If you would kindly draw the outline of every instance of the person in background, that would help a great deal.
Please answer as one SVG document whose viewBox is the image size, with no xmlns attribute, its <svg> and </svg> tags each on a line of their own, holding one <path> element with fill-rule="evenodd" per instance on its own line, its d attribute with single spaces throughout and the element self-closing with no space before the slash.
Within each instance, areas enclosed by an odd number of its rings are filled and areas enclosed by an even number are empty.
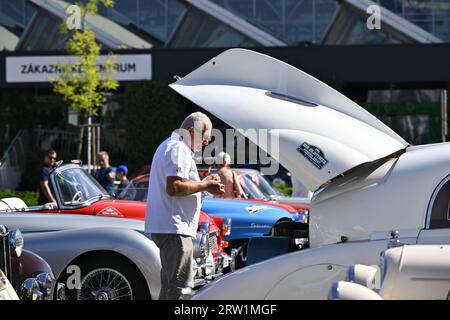
<svg viewBox="0 0 450 320">
<path fill-rule="evenodd" d="M 225 152 L 220 152 L 216 158 L 216 163 L 220 165 L 216 173 L 219 175 L 221 182 L 225 187 L 225 193 L 218 197 L 225 198 L 238 198 L 243 197 L 244 193 L 240 183 L 239 177 L 237 173 L 230 168 L 231 158 L 229 154 Z"/>
<path fill-rule="evenodd" d="M 108 153 L 105 151 L 100 151 L 97 156 L 97 162 L 100 167 L 95 173 L 95 177 L 99 183 L 103 186 L 108 193 L 112 195 L 114 194 L 114 183 L 116 171 L 115 167 L 110 166 Z"/>
<path fill-rule="evenodd" d="M 116 178 L 120 183 L 118 187 L 119 190 L 123 190 L 124 189 L 129 185 L 129 181 L 127 177 L 128 172 L 128 168 L 124 165 L 121 165 L 117 167 L 116 172 Z"/>
<path fill-rule="evenodd" d="M 44 159 L 42 167 L 40 168 L 40 172 L 39 177 L 40 175 L 39 192 L 39 197 L 38 201 L 39 205 L 43 205 L 47 203 L 55 203 L 56 201 L 54 196 L 51 191 L 49 183 L 49 178 L 51 170 L 53 169 L 56 163 L 57 155 L 56 151 L 53 149 L 49 149 L 46 153 Z"/>
</svg>

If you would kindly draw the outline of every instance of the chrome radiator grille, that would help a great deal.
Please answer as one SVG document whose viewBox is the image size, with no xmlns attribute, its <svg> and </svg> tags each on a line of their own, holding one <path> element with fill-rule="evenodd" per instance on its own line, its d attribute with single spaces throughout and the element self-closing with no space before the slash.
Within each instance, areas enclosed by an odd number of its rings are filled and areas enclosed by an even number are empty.
<svg viewBox="0 0 450 320">
<path fill-rule="evenodd" d="M 210 248 L 212 252 L 217 251 L 218 246 L 217 235 L 216 233 L 211 233 L 210 236 L 209 240 Z"/>
<path fill-rule="evenodd" d="M 12 280 L 11 267 L 11 258 L 9 240 L 9 236 L 8 229 L 0 224 L 0 268 L 6 276 L 10 281 Z"/>
</svg>

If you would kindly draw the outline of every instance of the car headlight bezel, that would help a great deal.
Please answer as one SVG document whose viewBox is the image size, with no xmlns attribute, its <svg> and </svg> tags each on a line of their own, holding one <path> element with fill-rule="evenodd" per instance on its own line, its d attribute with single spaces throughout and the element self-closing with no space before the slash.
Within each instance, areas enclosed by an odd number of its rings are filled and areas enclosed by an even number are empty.
<svg viewBox="0 0 450 320">
<path fill-rule="evenodd" d="M 26 278 L 20 285 L 18 291 L 18 293 L 20 300 L 37 300 L 42 298 L 42 294 L 40 291 L 40 289 L 38 281 L 36 278 Z"/>
<path fill-rule="evenodd" d="M 232 224 L 232 219 L 229 217 L 227 217 L 223 219 L 222 226 L 222 232 L 223 236 L 227 236 L 231 234 Z"/>
<path fill-rule="evenodd" d="M 14 257 L 20 257 L 23 251 L 24 245 L 24 239 L 20 229 L 14 229 L 9 231 L 9 241 L 10 245 L 11 253 Z"/>
<path fill-rule="evenodd" d="M 338 282 L 333 282 L 332 285 L 329 296 L 330 301 L 331 300 L 340 300 L 339 286 Z"/>
<path fill-rule="evenodd" d="M 50 297 L 52 293 L 53 281 L 52 276 L 47 272 L 41 272 L 43 273 L 39 273 L 36 277 L 36 279 L 38 283 L 40 291 L 43 293 L 44 298 Z"/>
</svg>

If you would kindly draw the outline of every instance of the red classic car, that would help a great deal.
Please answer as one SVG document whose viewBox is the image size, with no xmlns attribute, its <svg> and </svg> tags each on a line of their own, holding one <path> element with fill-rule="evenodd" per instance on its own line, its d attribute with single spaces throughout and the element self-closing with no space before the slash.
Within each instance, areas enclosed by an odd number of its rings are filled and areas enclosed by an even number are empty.
<svg viewBox="0 0 450 320">
<path fill-rule="evenodd" d="M 25 203 L 13 203 L 9 202 L 17 211 L 31 213 L 62 214 L 66 213 L 70 214 L 93 215 L 109 217 L 116 217 L 145 220 L 146 202 L 121 200 L 115 199 L 107 193 L 99 183 L 79 165 L 73 164 L 66 164 L 55 168 L 50 174 L 50 185 L 56 199 L 56 203 L 50 203 L 40 206 L 26 207 Z M 225 253 L 222 249 L 228 245 L 222 238 L 231 231 L 231 220 L 214 219 L 201 211 L 199 222 L 199 233 L 208 232 L 208 243 L 202 245 L 208 247 L 207 254 L 202 261 L 196 261 L 196 275 L 209 279 L 219 276 L 223 271 L 232 270 L 234 265 L 232 256 Z M 205 241 L 200 236 L 193 241 Z"/>
</svg>

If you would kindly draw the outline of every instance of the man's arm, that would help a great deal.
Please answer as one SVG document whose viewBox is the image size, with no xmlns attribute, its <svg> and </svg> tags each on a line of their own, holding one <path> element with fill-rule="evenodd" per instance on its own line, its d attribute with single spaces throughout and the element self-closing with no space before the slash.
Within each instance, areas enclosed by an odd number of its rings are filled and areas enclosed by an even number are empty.
<svg viewBox="0 0 450 320">
<path fill-rule="evenodd" d="M 43 190 L 44 194 L 49 201 L 50 202 L 56 202 L 55 198 L 53 196 L 49 187 L 48 180 L 42 180 L 44 181 L 40 181 L 40 185 L 42 190 Z"/>
<path fill-rule="evenodd" d="M 185 196 L 193 194 L 198 192 L 207 191 L 213 194 L 223 194 L 225 191 L 223 184 L 216 180 L 205 180 L 198 182 L 189 180 L 176 176 L 168 176 L 166 180 L 166 192 L 171 196 Z"/>
</svg>

